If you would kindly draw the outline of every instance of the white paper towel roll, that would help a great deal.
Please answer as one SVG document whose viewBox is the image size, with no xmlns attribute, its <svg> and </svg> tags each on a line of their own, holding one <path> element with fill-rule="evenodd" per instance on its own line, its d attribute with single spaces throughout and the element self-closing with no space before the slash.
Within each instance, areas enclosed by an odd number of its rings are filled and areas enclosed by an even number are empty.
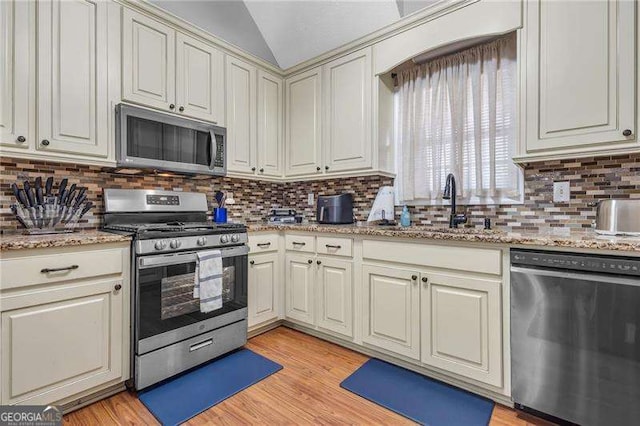
<svg viewBox="0 0 640 426">
<path fill-rule="evenodd" d="M 384 186 L 379 189 L 367 221 L 370 222 L 378 221 L 383 219 L 383 211 L 384 213 L 384 219 L 390 220 L 394 220 L 394 188 L 391 186 Z"/>
</svg>

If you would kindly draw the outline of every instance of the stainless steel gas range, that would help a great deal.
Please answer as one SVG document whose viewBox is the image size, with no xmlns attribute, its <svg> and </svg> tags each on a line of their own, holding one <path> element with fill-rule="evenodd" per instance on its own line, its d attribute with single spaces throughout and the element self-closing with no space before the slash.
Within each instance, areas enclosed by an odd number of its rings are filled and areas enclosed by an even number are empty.
<svg viewBox="0 0 640 426">
<path fill-rule="evenodd" d="M 244 345 L 247 339 L 247 258 L 248 252 L 246 227 L 239 224 L 216 224 L 208 220 L 206 195 L 198 193 L 148 190 L 104 189 L 105 210 L 104 230 L 132 235 L 132 384 L 138 391 Z M 194 277 L 198 251 L 218 249 L 222 252 L 223 273 L 222 308 L 206 313 L 200 312 L 199 299 L 193 297 Z"/>
</svg>

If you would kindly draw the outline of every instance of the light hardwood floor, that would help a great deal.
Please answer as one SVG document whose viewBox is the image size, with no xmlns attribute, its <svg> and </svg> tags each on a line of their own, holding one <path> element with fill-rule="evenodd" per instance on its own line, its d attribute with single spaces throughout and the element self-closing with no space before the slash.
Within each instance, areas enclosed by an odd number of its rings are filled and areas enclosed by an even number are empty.
<svg viewBox="0 0 640 426">
<path fill-rule="evenodd" d="M 391 425 L 414 424 L 407 419 L 341 388 L 339 384 L 369 358 L 353 351 L 284 327 L 280 327 L 251 339 L 247 345 L 248 348 L 284 366 L 282 370 L 193 418 L 186 424 L 191 425 L 214 424 L 218 425 L 263 424 L 275 425 L 284 424 L 378 424 Z M 159 424 L 132 392 L 122 392 L 114 396 L 64 416 L 66 425 L 124 425 Z M 491 426 L 527 426 L 548 424 L 537 419 L 519 417 L 516 412 L 506 407 L 496 405 L 491 420 Z"/>
</svg>

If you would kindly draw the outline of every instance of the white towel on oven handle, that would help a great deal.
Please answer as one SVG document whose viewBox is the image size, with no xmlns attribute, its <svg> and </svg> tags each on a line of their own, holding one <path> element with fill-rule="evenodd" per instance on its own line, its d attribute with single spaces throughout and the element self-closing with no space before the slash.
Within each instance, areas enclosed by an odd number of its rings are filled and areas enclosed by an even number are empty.
<svg viewBox="0 0 640 426">
<path fill-rule="evenodd" d="M 220 250 L 197 251 L 197 257 L 194 283 L 193 298 L 200 298 L 200 312 L 207 313 L 222 308 L 223 271 L 222 254 Z"/>
</svg>

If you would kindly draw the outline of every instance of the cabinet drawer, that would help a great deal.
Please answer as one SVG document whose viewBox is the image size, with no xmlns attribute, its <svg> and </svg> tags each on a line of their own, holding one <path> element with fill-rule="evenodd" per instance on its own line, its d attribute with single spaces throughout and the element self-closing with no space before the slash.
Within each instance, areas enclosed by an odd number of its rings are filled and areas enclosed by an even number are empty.
<svg viewBox="0 0 640 426">
<path fill-rule="evenodd" d="M 24 287 L 32 285 L 51 283 L 109 275 L 120 275 L 123 271 L 123 249 L 109 249 L 78 252 L 55 253 L 52 249 L 52 254 L 48 255 L 27 256 L 19 258 L 5 259 L 1 260 L 1 289 L 5 290 L 11 288 Z"/>
<path fill-rule="evenodd" d="M 315 252 L 315 237 L 306 235 L 285 235 L 285 244 L 286 250 L 301 252 L 307 252 L 311 253 Z"/>
<path fill-rule="evenodd" d="M 250 253 L 254 254 L 259 253 L 277 251 L 278 249 L 278 234 L 261 234 L 256 235 L 250 235 L 248 243 L 250 249 Z"/>
<path fill-rule="evenodd" d="M 342 238 L 317 237 L 317 254 L 323 254 L 341 256 L 352 257 L 352 239 Z"/>
<path fill-rule="evenodd" d="M 448 269 L 498 275 L 502 274 L 501 250 L 453 246 L 446 246 L 373 240 L 364 240 L 363 245 L 363 258 L 370 259 L 431 267 L 442 269 Z"/>
</svg>

